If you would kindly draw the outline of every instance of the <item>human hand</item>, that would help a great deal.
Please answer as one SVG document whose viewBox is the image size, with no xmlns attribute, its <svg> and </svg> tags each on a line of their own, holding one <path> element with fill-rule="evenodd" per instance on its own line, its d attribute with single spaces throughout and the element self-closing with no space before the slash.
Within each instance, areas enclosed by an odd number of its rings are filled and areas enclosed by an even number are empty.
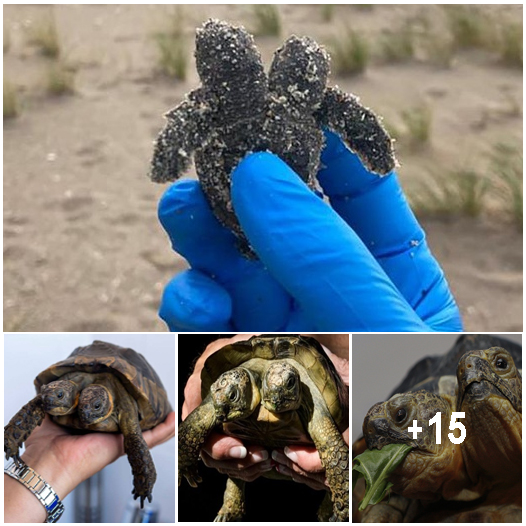
<svg viewBox="0 0 526 526">
<path fill-rule="evenodd" d="M 409 207 L 394 172 L 382 178 L 368 172 L 353 153 L 349 151 L 334 133 L 326 133 L 327 143 L 322 155 L 323 168 L 317 177 L 332 206 L 313 193 L 289 167 L 277 157 L 267 152 L 251 154 L 241 161 L 232 174 L 232 201 L 237 216 L 259 260 L 248 260 L 238 252 L 234 235 L 218 223 L 207 204 L 198 182 L 185 180 L 177 182 L 168 189 L 159 203 L 159 216 L 175 250 L 188 260 L 191 268 L 175 276 L 165 289 L 159 313 L 172 331 L 233 331 L 237 330 L 354 332 L 359 331 L 458 331 L 462 329 L 460 315 L 442 270 L 427 246 L 424 233 Z"/>
<path fill-rule="evenodd" d="M 79 484 L 119 458 L 124 455 L 123 438 L 122 434 L 102 433 L 90 433 L 78 435 L 72 435 L 66 428 L 55 424 L 47 414 L 43 423 L 32 432 L 25 444 L 25 451 L 21 458 L 48 482 L 63 499 L 68 494 Z M 163 422 L 152 429 L 142 433 L 149 449 L 167 441 L 175 436 L 175 412 L 171 412 Z"/>
<path fill-rule="evenodd" d="M 39 474 L 55 491 L 62 500 L 79 484 L 124 454 L 123 436 L 119 434 L 101 433 L 90 433 L 82 435 L 72 435 L 67 429 L 55 424 L 47 414 L 42 424 L 35 429 L 25 443 L 25 451 L 21 459 Z M 46 515 L 45 509 L 33 495 L 17 481 L 4 474 L 4 522 L 9 523 L 23 523 L 44 522 Z M 151 449 L 175 436 L 175 413 L 171 412 L 165 421 L 154 428 L 142 433 L 147 444 Z"/>
<path fill-rule="evenodd" d="M 208 437 L 201 451 L 201 457 L 205 465 L 216 469 L 222 473 L 235 476 L 249 482 L 256 479 L 264 472 L 273 469 L 267 450 L 261 446 L 244 444 L 240 439 L 215 432 L 212 432 Z M 181 414 L 182 421 L 201 403 L 201 372 L 207 358 L 225 346 L 232 343 L 249 339 L 254 334 L 243 334 L 228 338 L 217 339 L 208 346 L 198 359 L 185 387 L 183 404 Z"/>
<path fill-rule="evenodd" d="M 266 448 L 260 446 L 244 444 L 240 439 L 222 434 L 214 431 L 207 439 L 201 452 L 201 457 L 205 465 L 231 477 L 251 482 L 266 472 L 275 469 L 281 473 L 291 477 L 295 481 L 304 483 L 315 489 L 326 489 L 326 482 L 324 470 L 318 453 L 315 447 L 305 446 L 289 446 L 284 449 L 274 450 L 270 459 Z M 207 358 L 228 344 L 248 339 L 253 334 L 244 334 L 228 338 L 219 339 L 209 344 L 196 363 L 194 370 L 185 387 L 185 398 L 182 409 L 182 421 L 201 403 L 201 372 Z M 338 357 L 325 347 L 326 354 L 332 361 L 345 384 L 349 385 L 349 365 L 347 359 Z M 320 335 L 340 346 L 339 350 L 344 354 L 340 340 L 329 335 Z M 348 429 L 343 433 L 345 441 L 349 443 L 349 434 Z M 348 358 L 348 336 L 347 338 L 347 358 Z"/>
</svg>

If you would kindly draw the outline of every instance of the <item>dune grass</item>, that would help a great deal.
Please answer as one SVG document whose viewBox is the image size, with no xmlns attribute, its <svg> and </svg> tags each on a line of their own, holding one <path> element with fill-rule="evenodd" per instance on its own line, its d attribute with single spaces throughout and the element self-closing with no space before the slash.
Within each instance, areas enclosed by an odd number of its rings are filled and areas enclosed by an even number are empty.
<svg viewBox="0 0 526 526">
<path fill-rule="evenodd" d="M 37 21 L 31 26 L 28 29 L 28 39 L 29 43 L 37 47 L 42 55 L 51 58 L 60 58 L 62 51 L 62 46 L 54 15 L 49 13 L 45 18 Z"/>
<path fill-rule="evenodd" d="M 168 18 L 167 26 L 165 29 L 154 34 L 154 40 L 156 44 L 158 53 L 158 65 L 163 74 L 181 81 L 186 80 L 189 62 L 189 54 L 184 32 L 184 13 L 182 7 L 177 7 Z"/>
<path fill-rule="evenodd" d="M 325 22 L 330 22 L 334 19 L 335 5 L 333 4 L 322 4 L 320 7 L 322 20 Z"/>
<path fill-rule="evenodd" d="M 503 64 L 510 67 L 517 68 L 522 70 L 523 66 L 523 27 L 522 23 L 515 22 L 508 24 L 504 24 L 501 30 L 500 45 L 500 55 Z"/>
<path fill-rule="evenodd" d="M 364 36 L 359 32 L 347 29 L 344 33 L 330 41 L 328 45 L 331 56 L 331 62 L 334 73 L 341 76 L 351 76 L 361 74 L 365 72 L 370 62 L 370 47 L 368 42 Z"/>
<path fill-rule="evenodd" d="M 4 24 L 3 27 L 3 53 L 7 53 L 11 47 L 11 33 L 8 27 Z"/>
<path fill-rule="evenodd" d="M 62 61 L 56 61 L 49 65 L 46 75 L 46 89 L 49 94 L 55 96 L 71 95 L 71 94 L 75 93 L 75 81 L 76 71 L 72 66 L 68 65 Z"/>
<path fill-rule="evenodd" d="M 503 143 L 499 143 L 495 145 L 490 157 L 490 169 L 492 174 L 495 178 L 495 193 L 501 202 L 504 209 L 511 218 L 513 222 L 521 232 L 523 229 L 523 159 L 521 148 L 510 144 Z"/>
<path fill-rule="evenodd" d="M 280 14 L 277 5 L 269 4 L 255 4 L 252 9 L 253 13 L 254 24 L 253 33 L 257 36 L 279 36 L 282 30 L 282 26 Z"/>
<path fill-rule="evenodd" d="M 404 127 L 403 131 L 399 132 L 400 137 L 412 150 L 420 150 L 427 146 L 431 143 L 433 116 L 432 108 L 429 104 L 424 102 L 404 110 L 400 114 Z"/>
<path fill-rule="evenodd" d="M 486 13 L 481 10 L 477 5 L 448 4 L 443 6 L 446 16 L 446 21 L 454 43 L 457 49 L 478 48 L 487 50 L 494 48 L 495 40 L 495 25 Z"/>
<path fill-rule="evenodd" d="M 410 200 L 417 214 L 428 215 L 438 215 L 442 216 L 461 215 L 471 217 L 477 217 L 483 212 L 487 193 L 490 187 L 489 181 L 486 177 L 471 170 L 459 169 L 450 172 L 444 176 L 432 173 L 429 181 L 424 181 L 414 190 L 410 194 Z"/>
<path fill-rule="evenodd" d="M 406 23 L 399 28 L 389 32 L 385 32 L 380 38 L 379 45 L 379 52 L 381 60 L 385 63 L 392 63 L 409 61 L 414 58 L 415 52 L 415 41 L 413 31 L 411 25 Z"/>
<path fill-rule="evenodd" d="M 9 80 L 4 79 L 3 86 L 3 119 L 10 119 L 14 118 L 18 116 L 20 111 L 20 107 L 17 93 L 16 88 Z"/>
</svg>

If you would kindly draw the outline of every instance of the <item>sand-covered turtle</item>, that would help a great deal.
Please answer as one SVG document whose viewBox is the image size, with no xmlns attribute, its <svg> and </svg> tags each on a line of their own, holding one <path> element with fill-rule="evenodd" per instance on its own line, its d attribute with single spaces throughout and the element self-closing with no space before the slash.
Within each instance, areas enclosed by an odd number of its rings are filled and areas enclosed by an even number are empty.
<svg viewBox="0 0 526 526">
<path fill-rule="evenodd" d="M 522 352 L 520 346 L 504 339 L 484 335 L 461 337 L 445 356 L 425 358 L 417 363 L 395 390 L 388 401 L 375 404 L 366 415 L 363 426 L 364 436 L 353 445 L 353 453 L 362 453 L 365 441 L 367 447 L 380 449 L 388 444 L 409 444 L 412 448 L 405 458 L 389 475 L 388 480 L 396 497 L 390 502 L 385 501 L 366 510 L 360 518 L 363 522 L 410 521 L 423 513 L 435 518 L 434 501 L 440 501 L 443 508 L 450 508 L 444 516 L 453 521 L 476 517 L 492 520 L 496 517 L 516 517 L 515 506 L 520 505 L 521 485 L 521 378 L 514 361 L 522 364 Z M 446 437 L 449 432 L 449 419 L 452 411 L 464 411 L 467 419 L 458 419 L 466 427 L 466 438 L 461 444 L 455 444 Z M 442 439 L 439 445 L 436 441 L 435 426 L 429 426 L 429 420 L 438 410 L 442 413 Z M 423 430 L 415 441 L 408 430 L 414 419 Z M 464 506 L 446 504 L 450 501 L 465 501 Z M 357 501 L 362 496 L 363 487 L 356 492 Z M 458 437 L 461 430 L 457 429 L 453 436 Z M 507 478 L 506 467 L 511 469 Z M 481 498 L 472 505 L 467 503 Z M 489 345 L 491 349 L 479 350 Z"/>
<path fill-rule="evenodd" d="M 246 254 L 248 245 L 233 210 L 230 195 L 231 172 L 247 153 L 270 150 L 289 164 L 310 187 L 314 188 L 324 142 L 323 127 L 335 131 L 370 170 L 380 175 L 388 174 L 395 166 L 392 141 L 374 113 L 360 104 L 358 98 L 335 87 L 326 87 L 329 70 L 329 54 L 310 37 L 291 36 L 276 52 L 267 76 L 252 36 L 242 27 L 236 27 L 218 20 L 210 19 L 196 33 L 196 66 L 202 84 L 165 115 L 167 122 L 157 139 L 151 164 L 150 177 L 154 182 L 167 182 L 179 178 L 188 167 L 194 152 L 196 170 L 204 192 L 216 217 L 240 238 Z"/>
<path fill-rule="evenodd" d="M 296 336 L 281 337 L 253 337 L 246 341 L 228 345 L 207 358 L 201 374 L 203 401 L 179 427 L 179 484 L 184 476 L 193 487 L 201 480 L 197 472 L 198 457 L 202 445 L 212 430 L 218 428 L 224 433 L 239 437 L 248 442 L 272 448 L 295 444 L 314 444 L 319 452 L 330 490 L 320 508 L 319 517 L 321 521 L 347 521 L 349 512 L 349 450 L 341 435 L 348 425 L 348 392 L 337 372 L 318 342 L 312 338 Z M 241 520 L 244 512 L 244 482 L 236 479 L 228 479 L 224 502 L 215 521 L 228 521 Z M 285 478 L 270 471 L 270 478 Z"/>
<path fill-rule="evenodd" d="M 163 421 L 172 410 L 166 392 L 158 375 L 142 355 L 134 350 L 95 340 L 91 345 L 75 349 L 68 358 L 53 365 L 38 375 L 34 382 L 38 394 L 15 415 L 4 429 L 4 449 L 6 458 L 14 458 L 15 462 L 19 462 L 19 449 L 35 428 L 43 422 L 47 412 L 57 424 L 90 432 L 121 432 L 124 436 L 124 448 L 132 469 L 134 480 L 133 498 L 140 498 L 141 506 L 147 497 L 151 502 L 153 488 L 156 478 L 156 470 L 148 447 L 142 436 L 142 431 L 150 429 Z"/>
</svg>

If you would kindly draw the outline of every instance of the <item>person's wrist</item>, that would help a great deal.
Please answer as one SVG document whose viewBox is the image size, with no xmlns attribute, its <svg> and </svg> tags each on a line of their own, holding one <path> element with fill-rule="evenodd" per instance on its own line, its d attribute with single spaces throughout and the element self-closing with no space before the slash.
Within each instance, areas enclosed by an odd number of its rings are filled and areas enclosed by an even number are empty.
<svg viewBox="0 0 526 526">
<path fill-rule="evenodd" d="M 22 484 L 18 481 L 4 473 L 4 523 L 20 523 L 37 522 L 42 523 L 46 520 L 47 514 L 46 510 L 37 498 Z"/>
<path fill-rule="evenodd" d="M 62 501 L 82 480 L 72 480 L 68 467 L 54 455 L 51 447 L 44 452 L 38 453 L 28 448 L 22 456 L 22 460 L 45 480 L 53 489 Z"/>
</svg>

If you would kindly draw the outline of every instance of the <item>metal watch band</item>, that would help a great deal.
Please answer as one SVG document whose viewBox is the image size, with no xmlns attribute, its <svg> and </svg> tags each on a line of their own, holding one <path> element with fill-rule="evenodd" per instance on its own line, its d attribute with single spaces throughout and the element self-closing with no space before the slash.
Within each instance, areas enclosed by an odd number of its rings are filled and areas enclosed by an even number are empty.
<svg viewBox="0 0 526 526">
<path fill-rule="evenodd" d="M 4 473 L 17 480 L 33 493 L 46 509 L 47 515 L 46 523 L 53 523 L 57 522 L 64 512 L 64 506 L 56 493 L 51 486 L 36 473 L 33 469 L 28 466 L 20 459 L 17 464 L 15 461 L 11 461 L 4 469 Z"/>
</svg>

